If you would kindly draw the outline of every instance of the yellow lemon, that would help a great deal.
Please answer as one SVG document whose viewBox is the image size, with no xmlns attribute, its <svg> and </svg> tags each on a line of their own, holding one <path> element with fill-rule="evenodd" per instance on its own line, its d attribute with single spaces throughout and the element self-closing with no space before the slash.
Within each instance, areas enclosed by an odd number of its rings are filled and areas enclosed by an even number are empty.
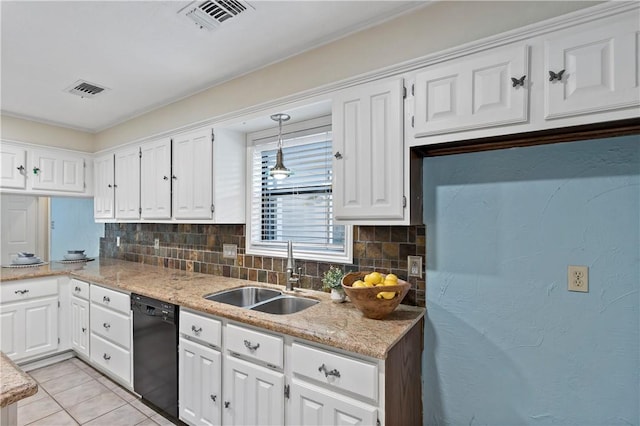
<svg viewBox="0 0 640 426">
<path fill-rule="evenodd" d="M 383 285 L 388 286 L 393 286 L 398 285 L 398 282 L 396 280 L 392 280 L 386 279 L 383 283 Z"/>
<path fill-rule="evenodd" d="M 371 282 L 369 282 L 365 281 L 364 284 L 365 287 L 372 287 L 375 285 Z"/>
<path fill-rule="evenodd" d="M 389 300 L 394 298 L 396 294 L 395 292 L 380 292 L 379 294 L 378 292 L 377 298 L 383 299 L 382 298 Z"/>
<path fill-rule="evenodd" d="M 370 282 L 374 285 L 384 281 L 383 280 L 382 275 L 378 272 L 373 272 L 364 277 L 365 282 Z"/>
<path fill-rule="evenodd" d="M 366 285 L 363 281 L 359 280 L 356 280 L 352 285 L 352 287 L 357 288 L 361 288 L 366 287 Z"/>
<path fill-rule="evenodd" d="M 398 281 L 398 277 L 394 274 L 387 274 L 385 278 L 385 281 L 389 280 Z"/>
</svg>

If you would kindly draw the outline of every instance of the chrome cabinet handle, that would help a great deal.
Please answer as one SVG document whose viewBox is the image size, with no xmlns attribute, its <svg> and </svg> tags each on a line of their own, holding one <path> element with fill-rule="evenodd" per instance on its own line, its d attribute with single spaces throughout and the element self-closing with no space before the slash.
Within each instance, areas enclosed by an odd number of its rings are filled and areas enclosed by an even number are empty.
<svg viewBox="0 0 640 426">
<path fill-rule="evenodd" d="M 562 81 L 563 75 L 565 72 L 565 70 L 564 69 L 556 73 L 552 71 L 549 71 L 549 80 L 550 82 L 557 81 Z"/>
<path fill-rule="evenodd" d="M 518 78 L 511 77 L 512 85 L 513 88 L 515 88 L 519 86 L 524 87 L 525 83 L 526 75 L 523 75 L 523 76 L 518 79 Z"/>
<path fill-rule="evenodd" d="M 110 329 L 110 324 L 105 322 L 104 324 L 103 322 L 103 327 L 106 329 Z"/>
<path fill-rule="evenodd" d="M 195 325 L 192 325 L 192 331 L 194 334 L 198 334 L 202 332 L 202 327 L 197 327 L 197 329 Z"/>
<path fill-rule="evenodd" d="M 339 160 L 343 158 L 342 154 L 338 151 L 334 154 L 334 157 Z"/>
<path fill-rule="evenodd" d="M 13 293 L 16 294 L 23 294 L 23 295 L 30 292 L 29 291 L 28 289 L 24 289 L 22 290 L 17 290 Z"/>
<path fill-rule="evenodd" d="M 81 290 L 81 288 L 77 286 L 76 286 L 74 290 L 76 292 L 80 292 Z"/>
<path fill-rule="evenodd" d="M 38 167 L 34 167 L 33 170 L 34 175 L 37 175 L 40 171 L 41 169 Z"/>
<path fill-rule="evenodd" d="M 177 177 L 174 175 L 172 175 L 172 179 L 177 180 Z"/>
<path fill-rule="evenodd" d="M 169 179 L 168 176 L 163 176 L 163 180 L 165 180 L 165 181 Z"/>
<path fill-rule="evenodd" d="M 113 187 L 112 184 L 108 184 L 108 188 L 112 188 Z"/>
<path fill-rule="evenodd" d="M 211 400 L 214 402 L 216 401 L 217 396 L 215 395 L 210 395 Z"/>
<path fill-rule="evenodd" d="M 111 356 L 105 353 L 104 352 L 103 357 L 106 360 L 110 360 L 111 358 Z"/>
<path fill-rule="evenodd" d="M 322 364 L 318 369 L 319 372 L 324 372 L 326 379 L 329 375 L 330 376 L 340 377 L 340 373 L 337 369 L 329 370 L 326 368 L 325 364 Z"/>
<path fill-rule="evenodd" d="M 252 345 L 250 341 L 246 340 L 244 340 L 244 344 L 246 348 L 247 348 L 251 351 L 253 351 L 257 350 L 260 346 L 260 344 L 258 343 L 254 345 Z"/>
<path fill-rule="evenodd" d="M 110 298 L 107 296 L 103 296 L 103 302 L 108 303 L 110 303 Z"/>
<path fill-rule="evenodd" d="M 25 167 L 23 165 L 19 165 L 21 166 L 17 167 L 17 170 L 21 173 L 19 174 L 23 174 L 25 170 Z"/>
<path fill-rule="evenodd" d="M 225 401 L 224 404 L 225 408 L 229 408 L 230 407 L 230 403 L 229 401 Z"/>
<path fill-rule="evenodd" d="M 82 332 L 85 333 L 86 332 L 86 328 L 84 327 L 82 327 Z"/>
</svg>

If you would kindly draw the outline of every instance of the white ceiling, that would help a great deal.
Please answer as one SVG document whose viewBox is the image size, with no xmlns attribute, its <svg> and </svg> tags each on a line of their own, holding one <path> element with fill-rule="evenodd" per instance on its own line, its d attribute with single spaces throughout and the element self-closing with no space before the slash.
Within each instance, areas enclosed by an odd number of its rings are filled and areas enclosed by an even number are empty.
<svg viewBox="0 0 640 426">
<path fill-rule="evenodd" d="M 97 132 L 230 79 L 389 19 L 426 3 L 401 1 L 274 1 L 248 0 L 254 9 L 232 18 L 213 31 L 202 30 L 180 12 L 191 1 L 11 1 L 1 0 L 1 59 L 0 104 L 3 114 L 49 123 L 91 132 Z M 93 98 L 82 98 L 64 91 L 80 79 L 110 89 Z"/>
</svg>

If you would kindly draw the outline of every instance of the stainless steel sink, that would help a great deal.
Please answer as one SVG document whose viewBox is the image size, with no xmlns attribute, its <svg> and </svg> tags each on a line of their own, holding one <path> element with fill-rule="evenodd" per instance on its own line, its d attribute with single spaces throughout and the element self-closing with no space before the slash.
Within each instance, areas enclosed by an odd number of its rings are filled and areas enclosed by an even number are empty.
<svg viewBox="0 0 640 426">
<path fill-rule="evenodd" d="M 249 307 L 281 295 L 283 294 L 279 291 L 265 288 L 248 286 L 220 292 L 205 296 L 205 299 L 209 300 L 241 307 Z"/>
<path fill-rule="evenodd" d="M 311 299 L 299 297 L 287 296 L 283 295 L 257 305 L 251 308 L 253 310 L 273 314 L 282 315 L 295 313 L 305 309 L 318 303 L 318 301 Z"/>
<path fill-rule="evenodd" d="M 300 297 L 284 295 L 280 291 L 259 287 L 251 286 L 247 286 L 220 292 L 204 296 L 205 299 L 253 310 L 278 315 L 282 315 L 295 313 L 314 305 L 318 303 L 316 300 Z"/>
</svg>

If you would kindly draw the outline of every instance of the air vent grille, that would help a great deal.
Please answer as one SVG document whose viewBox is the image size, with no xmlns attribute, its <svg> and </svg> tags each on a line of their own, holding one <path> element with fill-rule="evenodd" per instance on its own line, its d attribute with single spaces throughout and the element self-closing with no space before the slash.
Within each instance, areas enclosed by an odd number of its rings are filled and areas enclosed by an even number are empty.
<svg viewBox="0 0 640 426">
<path fill-rule="evenodd" d="M 185 15 L 193 21 L 202 29 L 206 29 L 210 31 L 215 29 L 221 24 L 227 20 L 253 9 L 249 4 L 238 0 L 216 0 L 200 2 L 195 6 L 191 5 L 185 9 Z"/>
<path fill-rule="evenodd" d="M 84 98 L 92 98 L 104 92 L 107 88 L 82 80 L 79 80 L 64 90 L 70 93 Z"/>
</svg>

